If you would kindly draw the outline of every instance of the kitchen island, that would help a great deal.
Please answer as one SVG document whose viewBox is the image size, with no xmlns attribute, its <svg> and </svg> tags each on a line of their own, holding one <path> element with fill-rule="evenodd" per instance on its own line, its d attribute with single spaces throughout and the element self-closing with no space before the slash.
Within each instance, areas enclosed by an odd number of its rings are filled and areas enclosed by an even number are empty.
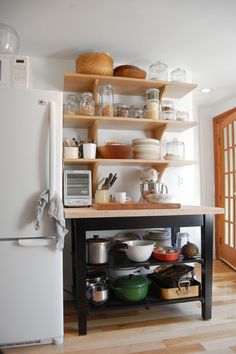
<svg viewBox="0 0 236 354">
<path fill-rule="evenodd" d="M 162 301 L 156 299 L 156 301 L 146 301 L 139 304 L 148 308 L 153 305 L 158 305 L 166 303 L 173 303 L 191 301 L 200 301 L 202 305 L 202 317 L 205 321 L 211 318 L 212 306 L 212 270 L 213 248 L 213 215 L 223 213 L 224 209 L 220 208 L 201 206 L 182 206 L 181 208 L 175 209 L 156 209 L 134 210 L 97 210 L 93 207 L 79 208 L 64 208 L 65 218 L 71 220 L 72 246 L 73 278 L 75 286 L 75 294 L 78 317 L 78 333 L 84 336 L 87 332 L 87 316 L 88 306 L 86 296 L 86 275 L 88 266 L 86 263 L 86 231 L 133 229 L 158 228 L 171 228 L 172 232 L 172 239 L 174 239 L 176 233 L 180 227 L 201 227 L 201 243 L 200 258 L 189 259 L 188 262 L 199 262 L 201 265 L 201 287 L 199 296 L 190 298 Z M 115 303 L 102 307 L 101 310 L 120 307 L 122 304 Z M 101 269 L 109 268 L 109 264 L 94 266 L 92 268 Z M 144 264 L 131 262 L 137 266 L 141 266 Z M 164 263 L 155 261 L 156 266 Z M 128 307 L 127 303 L 122 305 Z M 128 306 L 135 306 L 130 303 Z M 122 265 L 127 267 L 127 264 Z"/>
</svg>

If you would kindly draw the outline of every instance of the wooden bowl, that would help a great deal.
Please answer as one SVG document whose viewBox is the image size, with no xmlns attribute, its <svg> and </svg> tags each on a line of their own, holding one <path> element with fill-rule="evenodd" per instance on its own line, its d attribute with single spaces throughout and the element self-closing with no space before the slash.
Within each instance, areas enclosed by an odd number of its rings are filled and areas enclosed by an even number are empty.
<svg viewBox="0 0 236 354">
<path fill-rule="evenodd" d="M 165 252 L 169 249 L 170 249 L 174 252 L 172 253 L 164 253 L 161 251 L 159 251 L 154 248 L 152 255 L 155 259 L 163 261 L 177 261 L 179 258 L 179 250 L 175 248 L 169 247 L 162 247 L 163 251 L 165 251 Z"/>
<path fill-rule="evenodd" d="M 134 78 L 145 79 L 147 74 L 146 73 L 145 71 L 135 66 L 131 65 L 123 65 L 116 67 L 113 72 L 113 75 L 116 76 Z"/>
<path fill-rule="evenodd" d="M 103 158 L 112 159 L 127 159 L 132 158 L 133 149 L 132 146 L 128 145 L 109 145 L 109 144 L 105 146 L 101 146 L 97 148 L 99 156 Z"/>
<path fill-rule="evenodd" d="M 90 52 L 92 53 L 86 53 L 79 55 L 79 56 L 76 60 L 76 71 L 77 73 L 90 74 L 96 75 L 111 76 L 113 75 L 113 60 L 111 56 L 107 53 L 106 52 L 100 53 L 95 53 Z"/>
</svg>

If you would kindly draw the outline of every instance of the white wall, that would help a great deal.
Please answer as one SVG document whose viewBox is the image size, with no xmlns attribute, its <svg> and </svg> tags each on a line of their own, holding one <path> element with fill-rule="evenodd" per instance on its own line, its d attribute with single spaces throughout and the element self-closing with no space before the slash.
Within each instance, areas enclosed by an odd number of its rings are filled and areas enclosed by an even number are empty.
<svg viewBox="0 0 236 354">
<path fill-rule="evenodd" d="M 63 90 L 64 72 L 75 72 L 75 65 L 74 61 L 68 60 L 59 60 L 33 57 L 35 58 L 30 58 L 31 72 L 31 88 L 51 90 Z M 174 195 L 174 200 L 183 204 L 199 205 L 199 170 L 198 165 L 178 168 L 170 168 L 166 170 L 163 176 L 162 181 L 168 185 L 170 194 Z M 117 172 L 118 176 L 118 180 L 111 190 L 112 194 L 119 190 L 125 191 L 135 200 L 139 200 L 140 195 L 139 188 L 139 180 L 137 174 L 143 168 L 139 166 L 135 167 L 108 166 L 99 169 L 99 179 L 111 172 Z M 198 161 L 198 150 L 197 146 L 198 138 L 198 128 L 194 128 L 180 134 L 169 133 L 164 135 L 162 142 L 162 155 L 165 155 L 165 143 L 174 137 L 177 137 L 185 143 L 186 159 Z M 131 143 L 132 139 L 146 136 L 143 132 L 137 131 L 120 131 L 102 130 L 99 135 L 99 145 L 105 144 L 107 141 L 116 140 L 126 143 Z M 72 278 L 71 271 L 70 237 L 66 237 L 64 256 L 64 287 L 69 291 L 71 291 Z M 180 100 L 175 100 L 175 104 L 176 108 L 189 111 L 191 120 L 197 118 L 190 113 L 193 111 L 192 99 L 192 95 L 190 94 Z M 117 100 L 129 104 L 136 104 L 142 108 L 143 103 L 141 99 L 136 97 L 124 97 L 120 96 Z M 64 129 L 64 136 L 70 137 L 79 135 L 87 136 L 87 130 L 79 131 L 76 129 Z M 188 229 L 192 237 L 191 240 L 197 243 L 197 239 L 199 232 L 194 229 Z M 103 236 L 113 236 L 118 231 L 97 232 Z M 93 234 L 92 232 L 87 234 L 89 238 Z M 145 232 L 140 230 L 139 234 L 141 235 Z"/>
</svg>

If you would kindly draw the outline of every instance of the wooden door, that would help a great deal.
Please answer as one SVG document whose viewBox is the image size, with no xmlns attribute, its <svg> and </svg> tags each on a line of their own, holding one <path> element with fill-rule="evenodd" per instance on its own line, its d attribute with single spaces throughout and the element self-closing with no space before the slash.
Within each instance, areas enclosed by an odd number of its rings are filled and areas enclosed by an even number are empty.
<svg viewBox="0 0 236 354">
<path fill-rule="evenodd" d="M 223 260 L 236 269 L 236 107 L 214 118 L 214 147 L 215 169 L 215 198 L 216 206 L 225 208 L 225 213 L 216 217 L 216 253 L 217 257 Z"/>
</svg>

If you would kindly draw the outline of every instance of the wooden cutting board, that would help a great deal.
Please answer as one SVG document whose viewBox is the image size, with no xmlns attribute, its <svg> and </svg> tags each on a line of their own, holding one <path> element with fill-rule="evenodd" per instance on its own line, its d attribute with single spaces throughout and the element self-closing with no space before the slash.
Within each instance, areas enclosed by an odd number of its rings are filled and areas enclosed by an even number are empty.
<svg viewBox="0 0 236 354">
<path fill-rule="evenodd" d="M 172 209 L 179 208 L 182 206 L 178 203 L 157 203 L 137 202 L 130 202 L 122 203 L 110 202 L 112 203 L 102 204 L 93 204 L 93 208 L 97 209 L 98 210 L 128 210 L 147 209 Z"/>
</svg>

